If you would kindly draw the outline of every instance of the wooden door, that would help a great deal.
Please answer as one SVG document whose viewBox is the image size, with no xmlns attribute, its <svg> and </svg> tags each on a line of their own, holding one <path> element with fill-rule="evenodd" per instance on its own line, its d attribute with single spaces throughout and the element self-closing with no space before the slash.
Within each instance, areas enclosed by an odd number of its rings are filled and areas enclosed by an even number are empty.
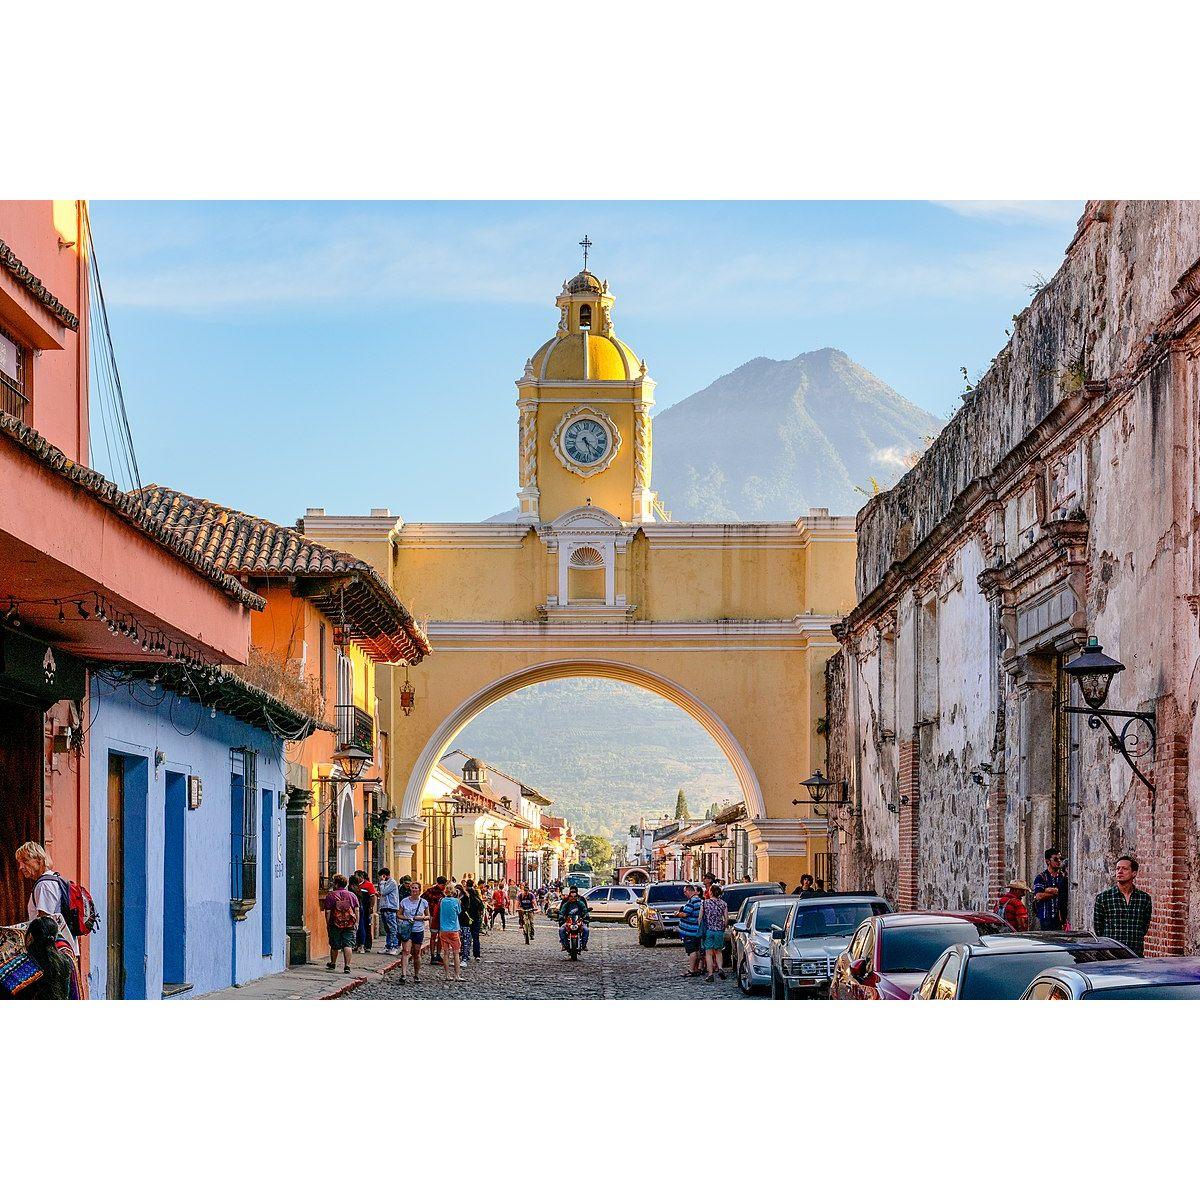
<svg viewBox="0 0 1200 1200">
<path fill-rule="evenodd" d="M 125 989 L 124 934 L 124 769 L 122 757 L 110 753 L 108 761 L 107 816 L 107 985 L 106 994 L 108 999 L 123 999 Z"/>
<path fill-rule="evenodd" d="M 19 877 L 14 857 L 16 848 L 27 841 L 42 842 L 43 786 L 43 751 L 42 714 L 38 707 L 0 699 L 0 852 L 0 926 L 26 921 L 29 885 Z"/>
</svg>

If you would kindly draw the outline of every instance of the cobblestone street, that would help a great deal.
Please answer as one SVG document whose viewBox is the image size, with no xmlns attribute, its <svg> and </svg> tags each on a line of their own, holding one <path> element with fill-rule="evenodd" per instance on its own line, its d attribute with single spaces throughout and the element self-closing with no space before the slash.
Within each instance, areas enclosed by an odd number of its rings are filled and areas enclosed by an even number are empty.
<svg viewBox="0 0 1200 1200">
<path fill-rule="evenodd" d="M 635 930 L 621 923 L 594 923 L 588 951 L 573 964 L 560 949 L 556 924 L 538 916 L 535 940 L 527 947 L 517 926 L 511 920 L 506 931 L 497 926 L 493 933 L 482 938 L 482 958 L 463 969 L 464 983 L 446 983 L 441 969 L 423 960 L 420 985 L 399 984 L 399 970 L 392 970 L 380 980 L 372 979 L 345 996 L 345 1000 L 455 999 L 661 999 L 682 1000 L 745 999 L 732 979 L 711 983 L 680 977 L 685 961 L 678 940 L 666 940 L 653 948 L 639 947 Z"/>
</svg>

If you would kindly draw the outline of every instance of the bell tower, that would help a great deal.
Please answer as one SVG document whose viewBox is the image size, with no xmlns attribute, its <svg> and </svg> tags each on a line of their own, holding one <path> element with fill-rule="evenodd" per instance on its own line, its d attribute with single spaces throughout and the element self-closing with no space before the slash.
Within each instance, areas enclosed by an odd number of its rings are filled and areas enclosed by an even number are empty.
<svg viewBox="0 0 1200 1200">
<path fill-rule="evenodd" d="M 524 375 L 518 380 L 520 519 L 535 524 L 548 524 L 564 513 L 586 504 L 607 511 L 624 523 L 634 525 L 653 522 L 654 493 L 650 489 L 652 439 L 650 415 L 654 386 L 643 361 L 615 333 L 612 314 L 614 301 L 606 284 L 585 267 L 591 242 L 584 238 L 585 266 L 575 277 L 565 281 L 555 302 L 560 314 L 556 332 L 526 363 Z"/>
</svg>

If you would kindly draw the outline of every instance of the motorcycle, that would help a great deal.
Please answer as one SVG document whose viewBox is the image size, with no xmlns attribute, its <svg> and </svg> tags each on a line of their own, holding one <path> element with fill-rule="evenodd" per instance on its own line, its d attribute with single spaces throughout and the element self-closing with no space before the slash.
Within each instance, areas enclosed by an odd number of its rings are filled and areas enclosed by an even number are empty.
<svg viewBox="0 0 1200 1200">
<path fill-rule="evenodd" d="M 582 918 L 571 915 L 564 923 L 564 928 L 566 935 L 566 947 L 570 958 L 573 962 L 578 959 L 582 944 L 584 925 Z"/>
</svg>

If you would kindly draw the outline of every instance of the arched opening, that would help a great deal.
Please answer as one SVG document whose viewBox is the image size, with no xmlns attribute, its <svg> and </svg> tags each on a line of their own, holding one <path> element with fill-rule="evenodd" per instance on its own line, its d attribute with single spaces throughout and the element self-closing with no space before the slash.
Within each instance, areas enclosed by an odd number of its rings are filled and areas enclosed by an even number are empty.
<svg viewBox="0 0 1200 1200">
<path fill-rule="evenodd" d="M 602 603 L 605 599 L 607 587 L 605 555 L 595 546 L 585 545 L 576 548 L 570 555 L 568 566 L 568 602 L 589 602 Z"/>
<path fill-rule="evenodd" d="M 337 856 L 337 870 L 348 877 L 356 868 L 356 857 L 357 843 L 355 833 L 354 816 L 353 789 L 348 785 L 343 788 L 339 801 L 337 829 L 338 833 Z"/>
<path fill-rule="evenodd" d="M 585 303 L 580 306 L 579 313 L 579 326 L 581 330 L 590 330 L 592 320 L 591 305 Z"/>
<path fill-rule="evenodd" d="M 728 800 L 744 803 L 746 821 L 762 820 L 766 815 L 762 792 L 755 772 L 743 748 L 720 715 L 691 692 L 663 676 L 631 664 L 612 661 L 568 660 L 546 663 L 516 671 L 485 686 L 464 701 L 441 722 L 418 757 L 407 782 L 402 809 L 404 818 L 420 818 L 422 795 L 441 760 L 452 749 L 472 749 L 459 741 L 470 722 L 507 696 L 537 684 L 555 680 L 584 678 L 609 680 L 633 686 L 668 701 L 696 722 L 717 748 L 727 767 Z M 646 795 L 646 810 L 674 816 L 675 790 L 663 795 L 661 787 L 653 796 Z M 691 815 L 701 817 L 706 806 L 697 806 L 701 810 Z"/>
</svg>

